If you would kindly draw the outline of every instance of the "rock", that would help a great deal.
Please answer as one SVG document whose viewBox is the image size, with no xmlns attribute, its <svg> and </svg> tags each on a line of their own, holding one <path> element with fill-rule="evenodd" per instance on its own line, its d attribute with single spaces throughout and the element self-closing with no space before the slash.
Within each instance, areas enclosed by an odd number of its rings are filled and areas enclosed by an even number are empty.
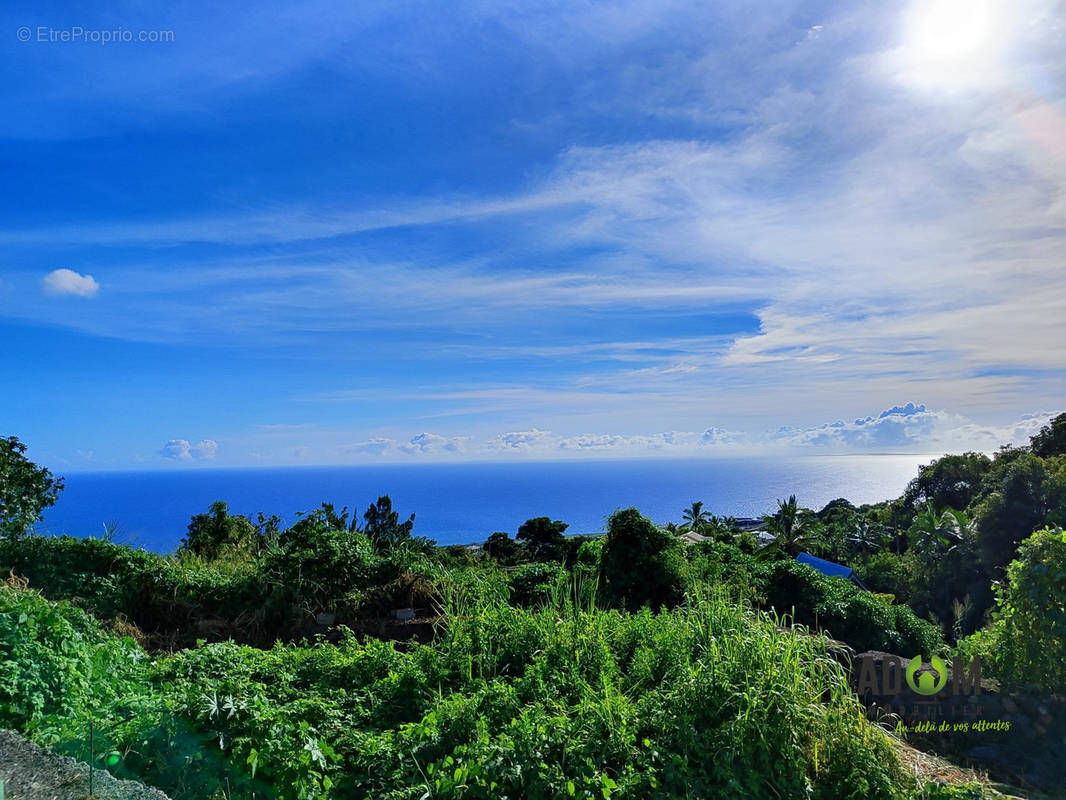
<svg viewBox="0 0 1066 800">
<path fill-rule="evenodd" d="M 414 619 L 416 615 L 414 608 L 405 608 L 403 609 L 397 609 L 393 611 L 393 616 L 398 620 L 407 620 Z"/>
<path fill-rule="evenodd" d="M 11 800 L 84 800 L 88 792 L 88 765 L 40 747 L 10 731 L 0 730 L 0 779 L 4 784 L 6 796 Z M 93 797 L 97 800 L 169 800 L 162 792 L 132 781 L 118 780 L 104 770 L 95 769 Z"/>
</svg>

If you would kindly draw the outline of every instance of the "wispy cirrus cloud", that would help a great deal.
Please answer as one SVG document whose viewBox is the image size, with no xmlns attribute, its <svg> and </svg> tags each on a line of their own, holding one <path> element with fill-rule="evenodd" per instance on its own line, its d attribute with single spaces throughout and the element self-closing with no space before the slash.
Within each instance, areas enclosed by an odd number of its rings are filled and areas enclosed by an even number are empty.
<svg viewBox="0 0 1066 800">
<path fill-rule="evenodd" d="M 141 71 L 130 71 L 130 51 L 52 55 L 49 70 L 32 70 L 41 51 L 23 50 L 36 84 L 2 89 L 22 115 L 0 123 L 14 140 L 37 137 L 40 146 L 93 134 L 55 169 L 77 184 L 45 206 L 5 213 L 4 319 L 37 330 L 50 327 L 131 345 L 152 344 L 160 364 L 184 360 L 215 374 L 168 388 L 193 409 L 207 386 L 232 434 L 267 437 L 310 452 L 305 457 L 464 458 L 477 454 L 703 452 L 706 447 L 882 448 L 990 442 L 1030 409 L 1055 406 L 1066 382 L 1066 291 L 1061 280 L 1066 236 L 1066 71 L 1059 50 L 1062 10 L 1041 0 L 998 6 L 996 38 L 971 80 L 932 58 L 910 29 L 923 4 L 834 6 L 781 1 L 769 13 L 689 2 L 527 6 L 473 2 L 418 13 L 386 3 L 322 19 L 278 8 L 257 11 L 233 50 L 216 51 L 217 33 L 184 37 L 172 51 L 142 53 Z M 313 414 L 322 438 L 300 445 L 295 432 L 241 433 L 239 420 L 219 409 L 239 406 L 251 425 L 286 414 Z M 55 263 L 79 265 L 63 279 L 95 296 L 92 303 L 59 302 L 41 292 L 41 275 Z M 890 406 L 904 387 L 936 410 L 853 422 L 846 409 Z M 77 114 L 49 114 L 42 97 L 80 102 Z M 148 377 L 135 395 L 178 403 Z M 174 159 L 174 140 L 204 147 L 193 160 Z M 134 175 L 92 170 L 91 163 L 112 164 L 118 152 Z M 785 415 L 793 428 L 775 438 L 764 430 Z M 232 10 L 211 9 L 204 19 L 233 22 Z"/>
</svg>

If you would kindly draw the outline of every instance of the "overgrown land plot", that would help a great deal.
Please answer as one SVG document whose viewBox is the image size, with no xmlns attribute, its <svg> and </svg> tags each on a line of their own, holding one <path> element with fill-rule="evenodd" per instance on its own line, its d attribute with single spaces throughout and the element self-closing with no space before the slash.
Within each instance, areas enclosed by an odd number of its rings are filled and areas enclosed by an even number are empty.
<svg viewBox="0 0 1066 800">
<path fill-rule="evenodd" d="M 790 498 L 757 525 L 713 516 L 695 502 L 678 525 L 657 526 L 633 508 L 614 513 L 602 537 L 566 537 L 564 522 L 545 517 L 529 520 L 513 536 L 496 533 L 479 549 L 435 547 L 381 497 L 360 517 L 326 504 L 285 530 L 276 517 L 234 517 L 221 502 L 193 518 L 179 552 L 164 557 L 98 539 L 34 536 L 29 528 L 63 487 L 48 471 L 26 461 L 18 439 L 0 440 L 0 575 L 0 724 L 53 749 L 184 798 L 893 798 L 994 796 L 1006 781 L 1027 797 L 1062 796 L 1054 775 L 1064 720 L 1033 718 L 1027 744 L 1038 764 L 998 757 L 1011 740 L 928 755 L 902 742 L 889 720 L 877 725 L 850 686 L 848 647 L 926 659 L 981 656 L 984 673 L 1003 689 L 1055 699 L 1066 683 L 1066 535 L 1066 459 L 1064 414 L 1024 448 L 944 457 L 923 468 L 898 501 L 857 508 L 841 498 L 815 513 Z M 800 562 L 811 556 L 839 567 L 842 578 Z"/>
</svg>

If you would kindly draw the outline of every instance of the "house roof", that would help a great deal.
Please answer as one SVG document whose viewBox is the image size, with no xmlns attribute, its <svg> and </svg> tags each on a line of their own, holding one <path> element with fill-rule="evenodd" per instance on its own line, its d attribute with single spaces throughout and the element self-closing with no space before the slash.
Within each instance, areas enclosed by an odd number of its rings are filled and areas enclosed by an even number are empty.
<svg viewBox="0 0 1066 800">
<path fill-rule="evenodd" d="M 855 574 L 851 567 L 816 557 L 806 552 L 802 552 L 796 556 L 796 561 L 810 566 L 822 573 L 829 576 L 841 577 L 852 581 L 864 589 L 868 589 Z"/>
<path fill-rule="evenodd" d="M 678 537 L 683 541 L 690 544 L 697 543 L 709 540 L 711 538 L 692 531 L 689 531 Z"/>
</svg>

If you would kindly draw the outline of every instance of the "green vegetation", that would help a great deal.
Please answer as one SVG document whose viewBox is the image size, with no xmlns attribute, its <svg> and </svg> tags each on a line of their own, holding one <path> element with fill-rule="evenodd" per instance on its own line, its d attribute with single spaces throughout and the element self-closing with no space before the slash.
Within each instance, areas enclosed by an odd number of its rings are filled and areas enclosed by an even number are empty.
<svg viewBox="0 0 1066 800">
<path fill-rule="evenodd" d="M 46 468 L 38 467 L 25 457 L 26 445 L 13 436 L 0 439 L 0 537 L 13 538 L 24 534 L 39 520 L 44 509 L 54 504 L 63 486 L 63 480 L 55 478 Z"/>
<path fill-rule="evenodd" d="M 1034 533 L 1022 543 L 1018 558 L 1009 565 L 1007 585 L 1000 585 L 992 625 L 960 643 L 960 650 L 968 655 L 980 655 L 992 672 L 1008 685 L 1018 687 L 1029 685 L 1059 690 L 1066 685 L 1066 534 L 1061 529 L 1045 530 Z"/>
<path fill-rule="evenodd" d="M 84 748 L 88 721 L 97 720 L 97 748 L 121 755 L 116 772 L 137 775 L 181 797 L 245 796 L 324 797 L 705 797 L 727 792 L 735 796 L 904 797 L 913 787 L 890 752 L 887 737 L 870 727 L 822 639 L 779 630 L 772 620 L 716 595 L 692 600 L 665 615 L 582 609 L 565 600 L 525 611 L 498 601 L 465 606 L 459 594 L 452 599 L 448 623 L 432 646 L 399 647 L 373 639 L 255 649 L 230 643 L 206 645 L 149 660 L 131 640 L 107 635 L 83 612 L 64 603 L 52 604 L 31 591 L 2 587 L 0 591 L 0 662 L 5 664 L 0 693 L 5 722 L 76 753 Z"/>
<path fill-rule="evenodd" d="M 884 732 L 867 721 L 827 636 L 860 651 L 983 656 L 986 671 L 1009 686 L 1066 687 L 1066 535 L 1052 527 L 1066 521 L 1066 457 L 1056 443 L 1065 420 L 1059 417 L 1026 448 L 944 457 L 923 468 L 899 500 L 858 508 L 841 497 L 815 512 L 789 497 L 760 526 L 775 539 L 765 547 L 733 518 L 714 516 L 698 501 L 681 511 L 681 524 L 657 525 L 633 507 L 612 513 L 602 537 L 565 537 L 566 523 L 544 516 L 491 536 L 482 550 L 435 547 L 382 496 L 361 515 L 326 503 L 285 529 L 276 516 L 233 516 L 222 501 L 193 517 L 178 552 L 164 557 L 97 539 L 30 536 L 28 527 L 55 498 L 63 483 L 24 458 L 21 442 L 7 438 L 0 540 L 0 616 L 0 721 L 40 741 L 165 789 L 176 799 L 256 798 L 859 797 L 970 796 L 980 788 L 924 785 L 902 767 Z M 872 592 L 795 561 L 800 550 L 850 566 Z M 90 722 L 97 748 L 87 751 Z"/>
</svg>

